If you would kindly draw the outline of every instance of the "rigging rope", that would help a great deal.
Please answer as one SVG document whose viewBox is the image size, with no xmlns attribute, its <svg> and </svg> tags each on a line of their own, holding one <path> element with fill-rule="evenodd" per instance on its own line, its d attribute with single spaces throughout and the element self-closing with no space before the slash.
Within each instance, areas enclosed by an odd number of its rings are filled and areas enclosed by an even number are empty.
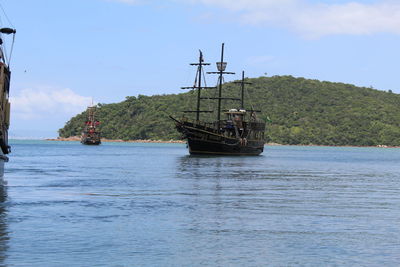
<svg viewBox="0 0 400 267">
<path fill-rule="evenodd" d="M 200 66 L 199 65 L 198 70 L 196 73 L 195 79 L 194 83 L 193 88 L 197 87 L 197 82 L 199 74 L 199 70 Z"/>
<path fill-rule="evenodd" d="M 8 22 L 12 27 L 12 28 L 16 28 L 14 26 L 8 17 L 1 3 L 0 2 L 0 7 L 3 12 L 4 15 Z"/>
<path fill-rule="evenodd" d="M 13 52 L 15 40 L 15 32 L 13 35 L 12 45 L 11 46 L 10 53 L 8 61 L 8 64 L 6 65 L 10 66 L 10 64 Z"/>
<path fill-rule="evenodd" d="M 10 50 L 10 54 L 8 55 L 6 47 L 7 47 L 5 40 L 2 39 L 3 35 L 4 34 L 0 34 L 0 37 L 3 41 L 3 45 L 2 46 L 4 51 L 1 52 L 4 52 L 2 56 L 4 57 L 4 60 L 7 65 L 10 66 L 11 59 L 13 51 L 15 40 L 15 33 L 13 33 L 13 38 Z M 0 8 L 6 19 L 11 27 L 15 29 L 15 28 L 4 9 L 2 4 L 0 2 Z M 1 28 L 3 26 L 3 22 L 0 15 L 0 24 Z"/>
<path fill-rule="evenodd" d="M 204 83 L 204 87 L 207 87 L 206 76 L 206 74 L 203 67 L 202 70 L 202 75 Z M 208 110 L 212 110 L 212 107 L 210 101 L 205 101 L 207 104 L 207 108 Z M 209 96 L 208 90 L 206 91 Z M 207 116 L 209 115 L 204 114 Z"/>
</svg>

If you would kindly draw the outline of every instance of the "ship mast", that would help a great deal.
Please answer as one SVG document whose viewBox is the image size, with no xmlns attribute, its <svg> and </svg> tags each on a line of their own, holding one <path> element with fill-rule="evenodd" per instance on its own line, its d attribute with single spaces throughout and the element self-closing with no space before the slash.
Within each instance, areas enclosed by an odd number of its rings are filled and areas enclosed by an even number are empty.
<svg viewBox="0 0 400 267">
<path fill-rule="evenodd" d="M 198 94 L 197 98 L 196 113 L 196 121 L 199 121 L 200 110 L 200 106 L 201 88 L 202 74 L 203 60 L 204 62 L 203 57 L 201 50 L 200 53 L 198 67 Z M 206 64 L 205 62 L 204 64 Z"/>
<path fill-rule="evenodd" d="M 225 70 L 228 62 L 224 62 L 224 43 L 222 43 L 221 58 L 220 62 L 216 63 L 218 71 L 219 72 L 206 72 L 209 74 L 217 74 L 219 75 L 218 82 L 218 97 L 216 98 L 208 98 L 211 99 L 217 99 L 218 101 L 218 109 L 217 118 L 218 132 L 220 132 L 221 109 L 221 104 L 223 99 L 232 100 L 239 100 L 241 99 L 233 98 L 228 98 L 222 97 L 222 91 L 223 75 L 226 74 L 236 74 L 233 72 L 226 72 Z"/>
<path fill-rule="evenodd" d="M 190 110 L 184 111 L 183 112 L 187 113 L 191 113 L 195 112 L 196 114 L 196 121 L 199 121 L 200 117 L 200 113 L 211 113 L 214 111 L 210 111 L 200 110 L 201 92 L 202 89 L 215 89 L 215 87 L 210 87 L 202 86 L 202 79 L 205 79 L 202 77 L 203 71 L 203 66 L 206 66 L 211 64 L 209 63 L 204 63 L 204 61 L 203 54 L 201 50 L 199 50 L 199 62 L 197 63 L 192 63 L 189 65 L 193 66 L 197 66 L 197 69 L 195 81 L 194 85 L 191 87 L 181 87 L 181 89 L 197 89 L 197 101 L 196 110 L 194 111 Z"/>
<path fill-rule="evenodd" d="M 245 82 L 245 73 L 246 72 L 242 71 L 242 77 L 241 81 L 237 82 L 233 82 L 241 85 L 241 109 L 245 109 L 244 106 L 244 98 L 245 84 L 253 84 L 249 82 Z"/>
<path fill-rule="evenodd" d="M 218 125 L 219 125 L 221 109 L 221 104 L 222 98 L 221 100 L 222 94 L 222 87 L 223 77 L 223 73 L 226 67 L 227 63 L 224 62 L 224 42 L 222 45 L 221 56 L 221 60 L 219 66 L 217 63 L 217 65 L 219 72 L 219 76 L 218 95 L 218 113 L 217 117 Z M 219 130 L 219 127 L 218 128 Z"/>
<path fill-rule="evenodd" d="M 88 120 L 90 124 L 90 126 L 94 126 L 94 118 L 95 112 L 95 108 L 92 104 L 92 106 L 88 107 Z"/>
</svg>

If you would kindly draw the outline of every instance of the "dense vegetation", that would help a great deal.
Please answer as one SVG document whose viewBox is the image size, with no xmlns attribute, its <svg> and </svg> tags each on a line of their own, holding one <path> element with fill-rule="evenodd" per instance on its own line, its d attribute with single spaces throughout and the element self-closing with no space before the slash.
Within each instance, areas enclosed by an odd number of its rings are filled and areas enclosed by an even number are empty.
<svg viewBox="0 0 400 267">
<path fill-rule="evenodd" d="M 262 109 L 260 117 L 266 121 L 269 117 L 271 121 L 267 125 L 267 134 L 270 142 L 285 144 L 353 145 L 367 146 L 382 145 L 400 146 L 400 95 L 368 88 L 357 87 L 353 85 L 340 83 L 324 82 L 289 76 L 275 76 L 247 79 L 253 84 L 248 86 L 247 106 L 253 105 L 255 109 Z M 176 95 L 164 95 L 128 97 L 123 102 L 114 104 L 100 104 L 97 114 L 98 119 L 102 122 L 101 129 L 103 137 L 111 139 L 158 139 L 163 140 L 178 139 L 179 135 L 168 115 L 180 117 L 182 110 L 193 110 L 195 106 L 195 92 L 188 92 Z M 70 120 L 59 132 L 61 137 L 80 135 L 86 116 L 84 111 Z M 239 86 L 228 82 L 225 86 L 224 96 L 237 97 Z M 203 109 L 213 109 L 213 101 L 202 101 Z M 210 96 L 215 95 L 216 90 L 210 89 L 203 93 Z M 231 108 L 238 104 L 227 101 L 224 108 Z M 214 119 L 215 114 L 202 116 L 203 120 Z"/>
</svg>

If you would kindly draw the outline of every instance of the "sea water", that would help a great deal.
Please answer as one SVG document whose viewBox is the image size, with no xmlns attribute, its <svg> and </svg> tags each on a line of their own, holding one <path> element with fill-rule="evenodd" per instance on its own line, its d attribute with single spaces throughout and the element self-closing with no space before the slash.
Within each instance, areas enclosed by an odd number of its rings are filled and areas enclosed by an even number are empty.
<svg viewBox="0 0 400 267">
<path fill-rule="evenodd" d="M 99 146 L 84 146 L 77 142 L 13 141 L 10 158 L 0 191 L 0 266 L 266 266 L 400 266 L 400 149 L 374 148 L 268 146 L 262 156 L 245 157 L 189 156 L 184 144 L 103 143 Z"/>
</svg>

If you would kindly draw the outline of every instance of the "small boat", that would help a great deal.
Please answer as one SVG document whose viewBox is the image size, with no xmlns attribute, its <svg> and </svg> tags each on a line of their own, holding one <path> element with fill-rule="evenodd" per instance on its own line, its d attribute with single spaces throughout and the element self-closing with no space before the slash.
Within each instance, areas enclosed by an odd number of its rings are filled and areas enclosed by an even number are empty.
<svg viewBox="0 0 400 267">
<path fill-rule="evenodd" d="M 10 60 L 12 51 L 12 47 L 10 54 L 6 56 L 2 36 L 5 35 L 11 35 L 15 36 L 17 30 L 9 28 L 1 28 L 0 31 L 0 177 L 4 176 L 4 163 L 9 161 L 6 155 L 11 152 L 11 148 L 8 143 L 8 131 L 10 123 L 10 104 L 9 100 L 10 84 L 11 71 L 10 70 Z M 14 39 L 13 37 L 12 46 L 13 48 Z"/>
<path fill-rule="evenodd" d="M 101 139 L 100 132 L 97 127 L 97 126 L 101 125 L 99 121 L 95 119 L 96 108 L 97 107 L 93 105 L 88 107 L 87 111 L 88 117 L 87 121 L 85 123 L 84 129 L 81 136 L 81 143 L 85 145 L 97 145 L 101 144 Z"/>
<path fill-rule="evenodd" d="M 192 110 L 184 111 L 184 113 L 196 113 L 196 118 L 191 120 L 185 116 L 179 120 L 171 116 L 169 117 L 175 121 L 176 128 L 182 135 L 182 139 L 186 139 L 190 154 L 221 155 L 258 155 L 262 153 L 264 149 L 265 139 L 264 135 L 266 123 L 257 117 L 257 111 L 252 108 L 248 109 L 244 108 L 244 94 L 246 82 L 243 71 L 241 81 L 237 82 L 241 85 L 241 97 L 237 98 L 223 97 L 223 75 L 236 73 L 225 71 L 227 64 L 224 60 L 224 44 L 222 44 L 221 60 L 217 64 L 218 72 L 206 72 L 209 74 L 218 74 L 218 97 L 202 97 L 201 92 L 204 89 L 217 88 L 202 86 L 203 67 L 211 64 L 204 62 L 202 51 L 200 51 L 199 63 L 190 64 L 198 67 L 194 86 L 190 87 L 184 87 L 181 89 L 186 89 L 197 90 L 197 103 L 196 110 Z M 200 104 L 202 100 L 216 100 L 218 105 L 216 120 L 212 122 L 205 122 L 200 120 L 200 113 L 212 113 L 215 111 L 200 110 Z M 222 100 L 230 100 L 239 101 L 240 105 L 227 110 L 221 110 Z M 225 115 L 226 119 L 221 119 L 221 114 Z"/>
</svg>

